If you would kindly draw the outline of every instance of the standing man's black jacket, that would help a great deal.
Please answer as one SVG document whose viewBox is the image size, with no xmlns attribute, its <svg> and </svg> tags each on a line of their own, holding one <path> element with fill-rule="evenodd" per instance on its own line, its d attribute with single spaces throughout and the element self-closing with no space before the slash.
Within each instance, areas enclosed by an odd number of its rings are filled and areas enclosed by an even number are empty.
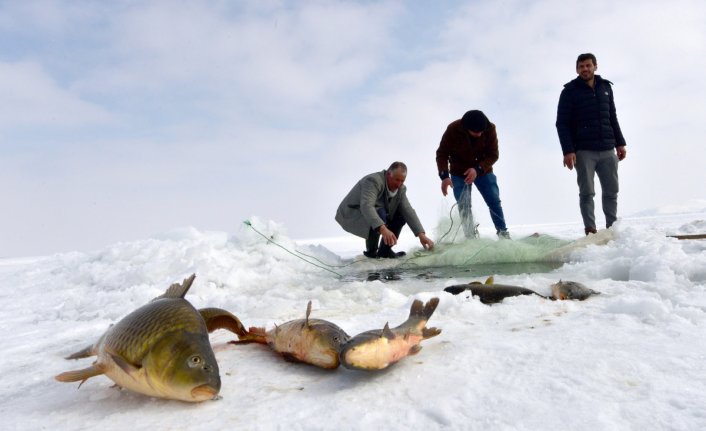
<svg viewBox="0 0 706 431">
<path fill-rule="evenodd" d="M 558 107 L 556 124 L 563 154 L 574 153 L 578 150 L 585 150 L 600 151 L 613 149 L 618 146 L 626 146 L 617 118 L 610 80 L 602 79 L 599 75 L 595 75 L 595 84 L 593 89 L 582 79 L 578 77 L 565 85 L 560 96 Z"/>
</svg>

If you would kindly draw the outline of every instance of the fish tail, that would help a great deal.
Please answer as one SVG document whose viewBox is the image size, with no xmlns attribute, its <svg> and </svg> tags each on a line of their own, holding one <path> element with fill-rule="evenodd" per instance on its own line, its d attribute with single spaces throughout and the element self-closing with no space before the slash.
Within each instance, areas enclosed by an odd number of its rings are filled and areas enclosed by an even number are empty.
<svg viewBox="0 0 706 431">
<path fill-rule="evenodd" d="M 423 315 L 427 321 L 428 321 L 436 309 L 439 303 L 439 297 L 435 297 L 431 299 L 424 305 L 423 311 Z"/>
<path fill-rule="evenodd" d="M 428 320 L 434 312 L 438 305 L 439 301 L 439 297 L 434 297 L 425 304 L 419 299 L 415 299 L 413 303 L 410 308 L 410 312 L 408 320 L 419 319 Z"/>
<path fill-rule="evenodd" d="M 239 340 L 236 342 L 230 342 L 238 344 L 255 342 L 253 343 L 268 344 L 266 339 L 267 333 L 264 327 L 250 327 L 243 336 L 239 336 Z"/>
<path fill-rule="evenodd" d="M 415 299 L 412 304 L 410 308 L 410 312 L 408 320 L 413 320 L 411 319 L 419 317 L 423 316 L 424 306 L 422 301 L 418 299 Z"/>
<path fill-rule="evenodd" d="M 218 329 L 225 329 L 235 333 L 238 337 L 240 339 L 247 337 L 248 333 L 241 321 L 233 314 L 226 310 L 218 308 L 204 308 L 199 310 L 199 312 L 206 323 L 208 332 L 210 333 Z"/>
</svg>

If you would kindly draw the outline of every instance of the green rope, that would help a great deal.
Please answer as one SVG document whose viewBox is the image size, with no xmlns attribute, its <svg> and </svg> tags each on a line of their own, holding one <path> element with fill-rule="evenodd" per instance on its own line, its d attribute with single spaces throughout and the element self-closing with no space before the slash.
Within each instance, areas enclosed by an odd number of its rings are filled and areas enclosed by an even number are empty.
<svg viewBox="0 0 706 431">
<path fill-rule="evenodd" d="M 265 235 L 256 229 L 249 220 L 245 220 L 244 224 L 250 227 L 251 229 L 264 238 L 269 242 L 279 247 L 284 250 L 288 253 L 314 266 L 319 268 L 330 272 L 336 275 L 340 278 L 343 278 L 343 275 L 329 268 L 327 268 L 323 265 L 330 266 L 330 265 L 325 264 L 318 259 L 313 258 L 322 263 L 322 265 L 317 264 L 306 259 L 305 259 L 299 255 L 294 253 L 285 247 L 279 244 L 269 237 Z"/>
<path fill-rule="evenodd" d="M 445 237 L 450 233 L 453 228 L 453 224 L 454 225 L 452 212 L 455 207 L 457 206 L 457 203 L 454 203 L 450 209 L 449 212 L 450 225 L 448 230 L 439 238 L 438 243 L 442 243 Z M 454 238 L 450 241 L 452 244 L 455 239 L 457 233 L 461 226 L 459 225 L 458 229 L 457 227 L 457 231 L 454 235 Z"/>
<path fill-rule="evenodd" d="M 363 261 L 364 260 L 352 260 L 351 262 L 341 265 L 334 265 L 328 264 L 322 261 L 316 257 L 311 255 L 309 255 L 298 250 L 295 250 L 295 252 L 301 255 L 317 261 L 321 264 L 330 268 L 344 268 Z"/>
</svg>

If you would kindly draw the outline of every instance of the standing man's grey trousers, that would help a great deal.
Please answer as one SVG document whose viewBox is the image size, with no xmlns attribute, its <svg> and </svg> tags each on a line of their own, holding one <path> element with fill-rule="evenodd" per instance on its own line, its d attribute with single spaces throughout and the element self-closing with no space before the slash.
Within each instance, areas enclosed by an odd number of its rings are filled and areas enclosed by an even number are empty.
<svg viewBox="0 0 706 431">
<path fill-rule="evenodd" d="M 619 189 L 618 176 L 618 160 L 615 150 L 597 151 L 580 150 L 576 152 L 576 161 L 577 181 L 579 188 L 580 208 L 585 228 L 595 228 L 594 201 L 595 192 L 594 181 L 594 174 L 598 175 L 602 192 L 602 207 L 606 221 L 606 227 L 610 227 L 617 220 L 617 198 Z"/>
</svg>

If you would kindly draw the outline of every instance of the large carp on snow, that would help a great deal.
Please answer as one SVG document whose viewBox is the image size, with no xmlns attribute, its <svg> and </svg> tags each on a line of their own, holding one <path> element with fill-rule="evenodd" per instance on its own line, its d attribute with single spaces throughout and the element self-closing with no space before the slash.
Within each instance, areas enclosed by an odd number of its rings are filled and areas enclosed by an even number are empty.
<svg viewBox="0 0 706 431">
<path fill-rule="evenodd" d="M 397 362 L 404 357 L 418 353 L 421 349 L 420 344 L 422 340 L 438 335 L 442 330 L 435 328 L 426 328 L 426 324 L 438 305 L 440 299 L 435 297 L 424 304 L 419 300 L 414 300 L 410 310 L 409 318 L 403 324 L 391 329 L 387 323 L 382 330 L 374 330 L 363 332 L 350 339 L 343 347 L 340 354 L 341 363 L 345 368 L 361 370 L 381 370 Z"/>
<path fill-rule="evenodd" d="M 256 342 L 269 345 L 273 351 L 280 353 L 288 361 L 305 363 L 327 369 L 336 369 L 339 365 L 339 353 L 341 348 L 350 338 L 346 332 L 336 325 L 326 320 L 310 318 L 312 303 L 308 301 L 305 318 L 286 322 L 269 331 L 264 328 L 251 327 L 246 335 L 238 334 L 240 342 Z"/>
<path fill-rule="evenodd" d="M 149 396 L 193 402 L 198 402 L 215 398 L 219 392 L 221 384 L 217 362 L 209 341 L 207 324 L 202 316 L 184 297 L 194 281 L 194 274 L 180 284 L 176 283 L 170 286 L 165 293 L 129 314 L 108 329 L 96 343 L 66 358 L 75 359 L 97 356 L 96 360 L 90 367 L 58 374 L 55 379 L 62 382 L 83 382 L 92 377 L 104 374 L 121 387 Z"/>
</svg>

